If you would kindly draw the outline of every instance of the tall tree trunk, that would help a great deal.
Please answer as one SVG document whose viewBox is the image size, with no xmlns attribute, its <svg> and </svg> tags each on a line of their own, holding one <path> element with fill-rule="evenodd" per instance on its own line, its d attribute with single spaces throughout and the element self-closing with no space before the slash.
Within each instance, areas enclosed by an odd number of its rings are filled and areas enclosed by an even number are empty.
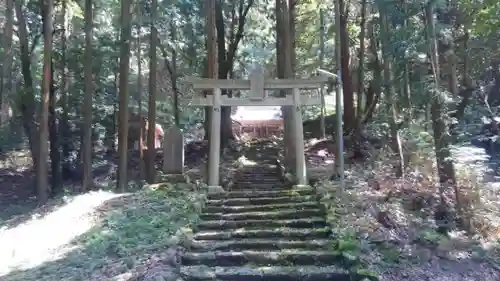
<svg viewBox="0 0 500 281">
<path fill-rule="evenodd" d="M 148 122 L 147 153 L 147 161 L 146 170 L 147 176 L 146 178 L 147 182 L 151 184 L 155 182 L 156 175 L 155 160 L 156 156 L 155 141 L 156 109 L 156 96 L 157 88 L 156 84 L 157 70 L 157 31 L 156 27 L 157 15 L 157 0 L 152 0 L 151 5 L 151 24 L 150 51 L 149 80 L 149 88 L 148 111 Z"/>
<path fill-rule="evenodd" d="M 357 94 L 356 127 L 356 139 L 355 144 L 361 139 L 362 129 L 362 125 L 364 114 L 366 108 L 363 108 L 364 84 L 364 66 L 365 48 L 366 26 L 367 0 L 362 0 L 361 7 L 361 22 L 360 27 L 361 29 L 359 37 L 360 39 L 360 43 L 358 57 L 359 62 L 358 69 L 358 84 L 356 88 Z"/>
<path fill-rule="evenodd" d="M 174 47 L 171 52 L 172 52 L 171 57 L 171 79 L 173 95 L 174 118 L 175 125 L 180 128 L 180 119 L 179 96 L 179 92 L 177 88 L 177 48 Z M 175 22 L 173 19 L 170 23 L 171 35 L 172 44 L 177 47 L 177 34 Z"/>
<path fill-rule="evenodd" d="M 470 37 L 469 32 L 469 26 L 464 26 L 464 39 L 463 44 L 464 48 L 463 65 L 463 83 L 465 87 L 465 90 L 463 90 L 461 95 L 462 99 L 458 105 L 456 109 L 456 113 L 454 115 L 455 118 L 460 119 L 464 117 L 466 107 L 468 105 L 473 93 L 473 86 L 469 74 L 470 68 L 469 41 Z"/>
<path fill-rule="evenodd" d="M 42 100 L 39 127 L 39 160 L 37 168 L 37 193 L 39 202 L 43 204 L 48 200 L 48 159 L 49 149 L 48 145 L 49 135 L 48 127 L 49 111 L 49 103 L 52 77 L 51 79 L 52 49 L 52 36 L 53 22 L 52 18 L 53 0 L 49 0 L 42 2 L 42 11 L 44 16 L 43 23 L 44 52 L 43 61 L 42 94 Z"/>
<path fill-rule="evenodd" d="M 62 159 L 62 169 L 65 177 L 70 175 L 71 167 L 71 162 L 70 158 L 71 150 L 71 137 L 69 121 L 69 107 L 70 99 L 68 78 L 67 57 L 66 58 L 67 46 L 68 30 L 69 26 L 67 18 L 67 0 L 62 0 L 61 19 L 63 26 L 61 37 L 61 67 L 60 65 L 61 72 L 60 83 L 61 99 L 60 101 L 62 109 L 59 130 L 61 135 Z"/>
<path fill-rule="evenodd" d="M 92 6 L 92 0 L 85 0 L 85 55 L 84 68 L 85 90 L 83 108 L 83 114 L 84 118 L 83 127 L 83 136 L 82 141 L 83 153 L 82 157 L 83 163 L 83 174 L 82 191 L 89 190 L 93 186 L 92 169 L 92 119 L 93 115 L 92 111 L 93 93 L 94 93 L 92 64 L 93 60 L 92 53 L 92 27 L 93 23 Z"/>
<path fill-rule="evenodd" d="M 21 70 L 24 81 L 24 91 L 22 92 L 19 104 L 19 108 L 22 115 L 23 125 L 24 129 L 29 141 L 31 154 L 32 156 L 34 169 L 37 169 L 39 160 L 39 144 L 38 133 L 35 120 L 35 108 L 34 87 L 33 78 L 31 72 L 31 67 L 30 48 L 28 40 L 28 35 L 25 18 L 22 7 L 22 1 L 14 1 L 15 9 L 18 22 L 19 41 L 21 57 Z"/>
<path fill-rule="evenodd" d="M 111 150 L 114 152 L 118 152 L 118 141 L 119 113 L 119 107 L 120 95 L 119 91 L 120 87 L 119 85 L 120 81 L 120 60 L 118 54 L 116 61 L 116 66 L 114 74 L 114 87 L 115 101 L 113 104 L 113 121 L 112 132 L 111 134 L 113 138 Z M 118 44 L 121 44 L 120 37 L 121 30 L 117 28 L 116 33 L 116 40 Z"/>
<path fill-rule="evenodd" d="M 363 124 L 370 120 L 374 112 L 379 99 L 381 95 L 382 75 L 381 76 L 382 70 L 380 59 L 378 53 L 377 41 L 376 34 L 376 30 L 374 20 L 371 20 L 369 24 L 368 29 L 370 41 L 369 48 L 371 56 L 373 60 L 373 78 L 367 91 L 366 100 L 366 111 L 365 115 L 363 119 Z M 369 12 L 373 14 L 373 11 Z"/>
<path fill-rule="evenodd" d="M 382 43 L 383 63 L 383 69 L 385 85 L 384 89 L 384 93 L 386 97 L 388 106 L 387 110 L 390 115 L 389 121 L 390 131 L 390 145 L 393 153 L 397 153 L 400 157 L 399 161 L 396 167 L 396 177 L 402 177 L 404 170 L 404 164 L 401 143 L 399 136 L 397 120 L 396 101 L 394 80 L 394 76 L 392 68 L 392 55 L 390 49 L 390 28 L 385 10 L 385 7 L 379 6 L 380 19 L 381 39 Z"/>
<path fill-rule="evenodd" d="M 222 4 L 217 2 L 215 9 L 215 24 L 217 35 L 217 41 L 218 79 L 227 79 L 233 69 L 236 52 L 244 33 L 244 28 L 248 12 L 255 0 L 243 1 L 245 0 L 238 0 L 238 15 L 236 18 L 236 9 L 232 10 L 233 21 L 231 21 L 229 40 L 226 40 L 226 27 L 224 17 Z M 232 131 L 231 108 L 230 106 L 223 106 L 221 110 L 221 147 L 226 146 L 229 142 L 229 140 L 234 139 L 234 135 Z M 221 93 L 231 97 L 232 95 L 231 91 L 224 91 Z M 248 4 L 245 6 L 245 1 Z"/>
<path fill-rule="evenodd" d="M 455 96 L 459 93 L 458 86 L 458 80 L 456 70 L 457 59 L 455 53 L 455 47 L 453 42 L 451 46 L 446 55 L 446 59 L 448 71 L 448 90 L 453 94 L 451 95 Z M 455 35 L 456 31 L 454 29 L 452 32 L 452 39 L 455 40 Z"/>
<path fill-rule="evenodd" d="M 408 114 L 405 115 L 409 117 L 405 119 L 407 120 L 412 120 L 413 112 L 412 113 L 413 110 L 411 106 L 411 100 L 410 77 L 410 72 L 408 60 L 405 56 L 403 71 L 402 92 L 403 100 L 403 104 L 404 108 L 408 109 Z M 407 0 L 401 0 L 402 8 L 404 14 L 406 14 L 408 9 L 407 4 Z M 408 26 L 408 18 L 405 18 L 403 22 L 403 29 L 406 30 Z"/>
<path fill-rule="evenodd" d="M 319 14 L 320 12 L 319 18 L 320 16 L 319 45 L 320 52 L 319 57 L 319 62 L 320 68 L 324 68 L 325 45 L 325 27 L 324 10 L 320 8 Z M 322 138 L 326 138 L 326 130 L 325 117 L 326 113 L 325 96 L 324 87 L 321 87 L 320 91 L 321 101 L 320 125 L 320 137 Z"/>
<path fill-rule="evenodd" d="M 293 75 L 293 55 L 292 51 L 293 47 L 292 31 L 292 27 L 290 5 L 292 0 L 276 0 L 276 4 L 277 48 L 277 62 L 278 78 L 291 78 Z M 281 106 L 284 124 L 285 160 L 287 168 L 292 170 L 296 167 L 295 163 L 294 144 L 293 134 L 292 113 L 293 107 L 287 106 Z M 287 91 L 281 91 L 280 95 L 285 96 Z"/>
<path fill-rule="evenodd" d="M 59 194 L 62 190 L 61 156 L 60 145 L 60 136 L 58 132 L 57 121 L 57 116 L 56 112 L 57 102 L 54 77 L 54 64 L 51 60 L 51 83 L 50 87 L 49 108 L 49 125 L 50 147 L 51 171 L 51 187 L 52 185 L 51 194 L 53 196 Z"/>
<path fill-rule="evenodd" d="M 354 96 L 353 91 L 352 79 L 350 70 L 349 66 L 350 60 L 349 40 L 348 25 L 348 10 L 345 4 L 344 0 L 338 0 L 339 8 L 341 12 L 340 23 L 340 35 L 341 39 L 340 46 L 342 55 L 341 58 L 341 71 L 343 91 L 343 102 L 344 112 L 343 118 L 345 126 L 344 131 L 347 132 L 351 131 L 354 127 L 355 121 Z"/>
<path fill-rule="evenodd" d="M 141 50 L 142 52 L 141 43 L 141 35 L 142 37 L 141 28 L 142 28 L 141 21 L 141 5 L 136 4 L 136 17 L 137 23 L 136 30 L 137 34 L 136 47 L 137 73 L 137 92 L 138 114 L 141 121 L 142 119 L 142 57 Z M 145 179 L 145 169 L 144 146 L 144 138 L 147 136 L 144 136 L 144 129 L 141 127 L 139 131 L 139 175 L 140 179 Z"/>
<path fill-rule="evenodd" d="M 131 28 L 131 0 L 122 0 L 121 5 L 121 16 L 120 57 L 119 88 L 119 113 L 118 146 L 119 161 L 118 174 L 117 189 L 122 192 L 126 190 L 128 183 L 127 171 L 128 169 L 128 118 L 129 90 L 128 86 L 129 74 L 130 52 Z"/>
<path fill-rule="evenodd" d="M 432 1 L 425 7 L 428 40 L 430 48 L 430 55 L 432 67 L 434 74 L 434 82 L 436 91 L 432 94 L 433 98 L 431 102 L 430 110 L 432 121 L 432 126 L 436 155 L 436 160 L 438 168 L 438 172 L 440 183 L 440 195 L 443 203 L 444 201 L 444 195 L 446 188 L 454 186 L 456 187 L 456 181 L 454 167 L 449 144 L 448 129 L 445 124 L 443 111 L 445 106 L 445 98 L 440 90 L 440 74 L 439 57 L 435 29 L 434 9 L 435 9 L 433 1 Z"/>
<path fill-rule="evenodd" d="M 216 78 L 218 66 L 217 61 L 217 45 L 216 20 L 216 0 L 209 0 L 205 2 L 206 4 L 206 17 L 207 51 L 207 65 L 206 69 L 208 78 Z M 210 140 L 211 117 L 212 107 L 205 107 L 205 139 Z M 213 94 L 213 91 L 205 91 L 205 95 L 209 95 Z"/>
<path fill-rule="evenodd" d="M 12 83 L 11 81 L 12 57 L 11 48 L 12 50 L 13 28 L 13 6 L 14 0 L 6 0 L 5 5 L 5 24 L 3 38 L 3 47 L 4 55 L 3 53 L 2 63 L 0 77 L 0 125 L 4 124 L 9 114 L 8 112 L 8 108 L 5 107 L 6 99 L 11 92 L 11 87 Z"/>
</svg>

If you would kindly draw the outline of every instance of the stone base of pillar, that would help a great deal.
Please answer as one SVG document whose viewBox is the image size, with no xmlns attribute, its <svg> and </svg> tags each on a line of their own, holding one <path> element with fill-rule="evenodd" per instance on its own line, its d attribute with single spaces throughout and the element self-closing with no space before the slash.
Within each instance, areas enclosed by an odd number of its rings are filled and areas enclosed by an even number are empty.
<svg viewBox="0 0 500 281">
<path fill-rule="evenodd" d="M 165 174 L 161 175 L 161 180 L 162 182 L 175 183 L 188 183 L 190 182 L 188 177 L 186 175 L 182 174 Z"/>
<path fill-rule="evenodd" d="M 285 172 L 284 177 L 286 182 L 290 183 L 295 184 L 297 181 L 296 177 L 291 173 L 289 172 Z"/>
<path fill-rule="evenodd" d="M 225 193 L 226 192 L 222 186 L 207 186 L 208 193 L 211 194 Z"/>
</svg>

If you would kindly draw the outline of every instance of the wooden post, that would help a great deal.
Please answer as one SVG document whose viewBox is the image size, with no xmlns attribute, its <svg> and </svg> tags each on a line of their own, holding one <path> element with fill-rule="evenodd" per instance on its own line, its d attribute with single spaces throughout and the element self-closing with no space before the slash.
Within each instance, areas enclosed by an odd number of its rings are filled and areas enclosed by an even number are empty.
<svg viewBox="0 0 500 281">
<path fill-rule="evenodd" d="M 221 117 L 221 92 L 220 88 L 216 88 L 212 96 L 212 109 L 211 120 L 210 143 L 209 152 L 208 183 L 209 187 L 220 187 L 219 178 L 220 151 Z"/>
<path fill-rule="evenodd" d="M 300 100 L 300 89 L 294 88 L 292 93 L 293 97 L 294 105 L 294 109 L 292 114 L 293 122 L 293 128 L 292 132 L 294 133 L 295 151 L 295 162 L 297 185 L 308 185 L 307 175 L 306 168 L 306 163 L 304 147 L 303 126 L 301 106 Z"/>
</svg>

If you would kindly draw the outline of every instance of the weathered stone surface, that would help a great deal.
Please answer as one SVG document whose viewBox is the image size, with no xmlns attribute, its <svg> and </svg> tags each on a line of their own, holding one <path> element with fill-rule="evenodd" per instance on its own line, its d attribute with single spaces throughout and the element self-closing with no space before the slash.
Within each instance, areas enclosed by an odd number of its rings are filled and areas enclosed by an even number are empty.
<svg viewBox="0 0 500 281">
<path fill-rule="evenodd" d="M 309 250 L 285 249 L 286 250 L 274 251 L 255 251 L 251 250 L 241 251 L 225 251 L 186 253 L 183 257 L 183 263 L 186 265 L 198 265 L 221 266 L 242 266 L 248 264 L 285 265 L 293 264 L 296 265 L 308 265 L 310 264 L 327 266 L 335 263 L 342 262 L 342 257 L 337 253 L 330 251 L 322 251 L 318 250 L 314 251 Z"/>
<path fill-rule="evenodd" d="M 250 190 L 229 191 L 223 194 L 219 194 L 214 196 L 209 197 L 210 199 L 231 198 L 251 198 L 274 197 L 291 196 L 306 195 L 310 195 L 314 194 L 314 189 L 310 188 L 300 188 L 294 189 L 284 190 L 286 189 L 274 190 L 271 189 L 267 190 L 261 190 L 257 192 Z"/>
<path fill-rule="evenodd" d="M 248 229 L 249 228 L 260 228 L 265 227 L 269 228 L 274 227 L 278 228 L 281 227 L 306 228 L 323 227 L 327 226 L 326 225 L 325 219 L 321 217 L 309 217 L 311 218 L 306 218 L 283 220 L 263 219 L 253 220 L 242 220 L 238 221 L 220 220 L 215 220 L 203 221 L 198 224 L 198 229 L 203 230 L 222 230 L 235 229 L 244 227 Z"/>
<path fill-rule="evenodd" d="M 212 198 L 207 200 L 207 205 L 213 205 L 211 206 L 220 205 L 234 206 L 241 205 L 276 204 L 294 202 L 301 202 L 315 200 L 316 197 L 312 195 L 307 195 L 305 196 L 292 196 L 270 197 L 266 197 L 244 198 L 230 198 L 224 199 L 220 197 L 218 199 Z"/>
<path fill-rule="evenodd" d="M 164 139 L 164 153 L 163 172 L 166 174 L 183 174 L 184 170 L 184 140 L 182 131 L 176 127 L 171 127 L 166 133 Z"/>
<path fill-rule="evenodd" d="M 299 280 L 304 281 L 351 281 L 348 271 L 335 266 L 283 266 L 243 267 L 214 267 L 210 268 L 205 266 L 186 266 L 181 269 L 181 274 L 187 280 L 229 280 L 233 281 L 240 280 L 260 280 L 265 281 L 270 280 L 291 281 L 295 281 Z"/>
<path fill-rule="evenodd" d="M 224 241 L 218 241 L 196 240 L 191 244 L 192 248 L 198 251 L 226 251 L 230 250 L 234 251 L 254 249 L 273 251 L 271 250 L 290 249 L 300 249 L 317 250 L 324 249 L 331 245 L 331 241 L 327 239 L 296 240 L 295 240 L 269 238 L 271 239 L 244 239 Z"/>
<path fill-rule="evenodd" d="M 188 183 L 189 181 L 189 180 L 187 176 L 183 174 L 163 174 L 165 175 L 161 175 L 161 180 L 162 182 L 177 183 Z"/>
<path fill-rule="evenodd" d="M 201 219 L 206 220 L 218 220 L 222 219 L 229 220 L 247 220 L 270 219 L 297 219 L 306 217 L 317 216 L 321 216 L 325 213 L 318 208 L 312 208 L 308 209 L 304 209 L 300 210 L 291 209 L 275 211 L 248 212 L 242 213 L 205 213 L 201 215 Z"/>
<path fill-rule="evenodd" d="M 266 211 L 270 211 L 288 209 L 300 210 L 306 208 L 318 208 L 318 203 L 313 201 L 305 202 L 297 202 L 276 204 L 262 205 L 253 205 L 231 206 L 210 206 L 205 209 L 205 213 L 217 213 L 221 212 L 234 213 L 252 212 L 261 211 L 259 212 Z"/>
<path fill-rule="evenodd" d="M 201 231 L 195 234 L 195 239 L 202 240 L 222 240 L 233 239 L 256 238 L 287 238 L 304 239 L 327 238 L 330 234 L 330 228 L 301 229 L 291 228 L 282 227 L 284 228 L 268 229 L 240 229 L 232 231 Z"/>
</svg>

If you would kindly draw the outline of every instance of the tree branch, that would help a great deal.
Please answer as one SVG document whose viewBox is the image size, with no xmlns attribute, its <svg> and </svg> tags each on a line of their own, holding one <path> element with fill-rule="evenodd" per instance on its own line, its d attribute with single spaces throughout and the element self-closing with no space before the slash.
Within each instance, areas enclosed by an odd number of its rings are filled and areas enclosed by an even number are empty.
<svg viewBox="0 0 500 281">
<path fill-rule="evenodd" d="M 232 66 L 234 59 L 234 58 L 238 45 L 242 38 L 244 34 L 244 27 L 249 10 L 254 3 L 254 0 L 249 0 L 247 5 L 245 8 L 243 4 L 244 0 L 240 0 L 240 3 L 238 11 L 239 15 L 238 20 L 238 26 L 234 41 L 230 42 L 229 51 L 228 49 L 227 56 L 227 60 L 230 65 L 228 66 Z"/>
</svg>

